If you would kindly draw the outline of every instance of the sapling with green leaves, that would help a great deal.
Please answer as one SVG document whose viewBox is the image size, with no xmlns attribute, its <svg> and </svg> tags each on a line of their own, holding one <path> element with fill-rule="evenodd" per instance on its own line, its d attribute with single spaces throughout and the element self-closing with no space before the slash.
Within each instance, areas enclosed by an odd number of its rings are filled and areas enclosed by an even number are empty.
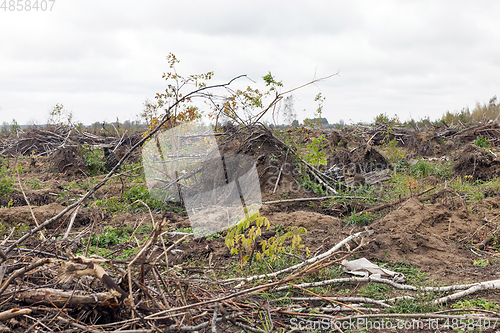
<svg viewBox="0 0 500 333">
<path fill-rule="evenodd" d="M 307 148 L 311 149 L 313 151 L 306 155 L 306 160 L 317 167 L 321 165 L 322 165 L 326 166 L 327 164 L 326 153 L 322 150 L 327 146 L 326 139 L 322 137 L 315 137 L 317 138 L 313 138 L 311 144 L 307 145 Z"/>
<path fill-rule="evenodd" d="M 263 230 L 268 231 L 272 226 L 267 218 L 260 215 L 259 210 L 250 210 L 242 220 L 237 224 L 229 229 L 226 236 L 225 241 L 226 246 L 230 249 L 231 254 L 238 254 L 240 258 L 240 266 L 243 268 L 247 262 L 251 265 L 254 256 L 259 261 L 266 257 L 273 261 L 277 259 L 277 255 L 285 252 L 285 248 L 284 243 L 288 240 L 292 240 L 290 245 L 292 252 L 304 248 L 301 236 L 307 233 L 306 228 L 296 226 L 288 228 L 284 234 L 272 236 L 266 240 L 259 240 Z"/>
</svg>

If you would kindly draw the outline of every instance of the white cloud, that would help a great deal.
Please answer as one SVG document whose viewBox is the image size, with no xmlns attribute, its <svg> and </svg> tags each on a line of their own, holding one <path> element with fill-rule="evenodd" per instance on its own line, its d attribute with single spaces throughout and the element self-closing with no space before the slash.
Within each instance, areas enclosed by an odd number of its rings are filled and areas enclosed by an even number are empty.
<svg viewBox="0 0 500 333">
<path fill-rule="evenodd" d="M 496 16 L 500 6 L 498 2 L 430 1 L 315 1 L 308 3 L 301 1 L 162 1 L 57 1 L 51 12 L 0 12 L 0 46 L 0 121 L 10 121 L 13 116 L 21 123 L 36 119 L 43 123 L 49 109 L 59 102 L 74 112 L 76 119 L 86 122 L 132 118 L 141 111 L 142 102 L 164 89 L 165 84 L 160 75 L 169 69 L 164 57 L 171 51 L 180 58 L 179 72 L 187 74 L 215 71 L 217 82 L 227 81 L 238 74 L 246 74 L 255 81 L 270 71 L 290 89 L 314 79 L 340 71 L 340 75 L 297 92 L 295 105 L 300 118 L 310 117 L 316 106 L 312 99 L 319 91 L 326 97 L 324 115 L 332 122 L 340 120 L 371 121 L 378 113 L 398 114 L 401 119 L 426 117 L 437 118 L 444 112 L 474 105 L 476 101 L 485 102 L 495 95 L 500 84 L 500 27 Z M 251 81 L 241 81 L 242 87 Z"/>
</svg>

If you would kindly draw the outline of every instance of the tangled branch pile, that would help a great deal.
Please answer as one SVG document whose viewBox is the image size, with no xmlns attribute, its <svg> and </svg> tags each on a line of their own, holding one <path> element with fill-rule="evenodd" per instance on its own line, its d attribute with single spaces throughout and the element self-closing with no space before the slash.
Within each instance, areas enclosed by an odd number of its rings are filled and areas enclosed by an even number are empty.
<svg viewBox="0 0 500 333">
<path fill-rule="evenodd" d="M 0 156 L 6 157 L 9 156 L 28 156 L 32 154 L 39 156 L 49 156 L 59 149 L 74 146 L 79 146 L 84 144 L 88 144 L 95 147 L 116 147 L 122 145 L 132 146 L 141 139 L 141 133 L 127 134 L 120 136 L 100 136 L 90 133 L 84 131 L 80 132 L 75 128 L 71 128 L 67 126 L 57 126 L 52 128 L 35 128 L 19 132 L 0 141 Z"/>
</svg>

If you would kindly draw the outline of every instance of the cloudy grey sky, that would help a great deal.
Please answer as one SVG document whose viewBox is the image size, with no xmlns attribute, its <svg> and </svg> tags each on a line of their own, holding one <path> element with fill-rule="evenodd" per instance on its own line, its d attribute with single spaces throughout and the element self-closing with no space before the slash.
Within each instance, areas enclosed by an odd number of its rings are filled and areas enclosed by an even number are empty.
<svg viewBox="0 0 500 333">
<path fill-rule="evenodd" d="M 151 0 L 137 1 L 56 0 L 51 11 L 10 11 L 8 7 L 0 9 L 0 123 L 14 118 L 20 123 L 44 123 L 51 108 L 58 102 L 74 113 L 76 120 L 89 124 L 96 121 L 135 120 L 145 99 L 152 98 L 167 87 L 160 75 L 168 70 L 166 55 L 172 51 L 182 62 L 176 67 L 180 74 L 190 74 L 215 71 L 214 82 L 224 82 L 244 73 L 257 82 L 269 71 L 289 89 L 320 77 L 340 71 L 340 75 L 295 92 L 295 107 L 299 120 L 311 116 L 316 106 L 313 100 L 318 91 L 325 95 L 324 114 L 330 122 L 345 121 L 371 121 L 378 113 L 398 114 L 401 119 L 439 118 L 447 110 L 454 111 L 486 102 L 494 95 L 500 94 L 500 1 L 488 1 L 261 1 Z M 244 86 L 253 82 L 244 80 L 237 84 Z"/>
</svg>

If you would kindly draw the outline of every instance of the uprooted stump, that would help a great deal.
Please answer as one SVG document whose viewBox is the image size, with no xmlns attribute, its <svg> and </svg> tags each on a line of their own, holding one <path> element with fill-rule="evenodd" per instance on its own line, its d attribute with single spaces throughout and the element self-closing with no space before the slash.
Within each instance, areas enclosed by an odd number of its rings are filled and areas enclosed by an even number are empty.
<svg viewBox="0 0 500 333">
<path fill-rule="evenodd" d="M 481 148 L 469 144 L 458 157 L 453 169 L 455 175 L 460 176 L 463 178 L 468 178 L 473 181 L 478 179 L 486 181 L 500 175 L 500 160 L 493 154 Z"/>
<path fill-rule="evenodd" d="M 66 147 L 59 148 L 53 156 L 51 167 L 51 171 L 56 173 L 65 174 L 65 176 L 70 177 L 80 175 L 84 175 L 87 170 L 87 167 L 85 163 L 81 149 L 75 146 L 70 146 Z"/>
<path fill-rule="evenodd" d="M 233 130 L 218 147 L 221 155 L 237 155 L 242 154 L 250 157 L 255 163 L 257 170 L 262 194 L 266 197 L 269 194 L 280 192 L 287 192 L 295 190 L 299 188 L 299 179 L 301 175 L 295 162 L 295 152 L 275 137 L 271 131 L 264 127 L 255 126 L 250 133 L 239 130 Z M 215 178 L 209 169 L 210 179 Z M 248 167 L 239 166 L 245 169 Z"/>
<path fill-rule="evenodd" d="M 372 171 L 385 169 L 389 168 L 390 164 L 383 155 L 370 145 L 362 145 L 350 151 L 343 149 L 338 150 L 335 155 L 328 158 L 328 169 L 335 165 L 342 167 L 345 173 L 353 175 L 357 173 L 361 173 L 364 174 Z"/>
<path fill-rule="evenodd" d="M 415 156 L 433 156 L 442 155 L 454 147 L 454 142 L 445 138 L 442 136 L 437 134 L 437 131 L 424 131 L 416 133 L 407 140 L 407 145 L 409 153 Z"/>
</svg>

